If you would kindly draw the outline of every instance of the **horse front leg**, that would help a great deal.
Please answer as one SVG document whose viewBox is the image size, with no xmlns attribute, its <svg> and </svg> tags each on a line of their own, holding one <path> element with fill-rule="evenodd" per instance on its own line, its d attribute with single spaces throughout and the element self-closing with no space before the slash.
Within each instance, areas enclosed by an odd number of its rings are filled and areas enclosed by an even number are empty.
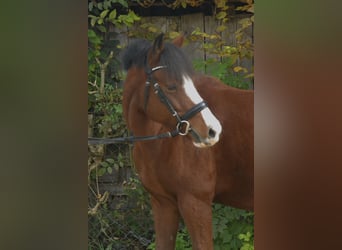
<svg viewBox="0 0 342 250">
<path fill-rule="evenodd" d="M 158 198 L 151 196 L 151 201 L 153 213 L 155 233 L 156 235 L 156 250 L 175 250 L 175 242 L 178 229 L 180 216 L 178 211 L 177 204 L 167 199 L 163 198 Z"/>
<path fill-rule="evenodd" d="M 212 209 L 210 201 L 203 201 L 193 196 L 189 195 L 179 200 L 179 206 L 180 212 L 184 220 L 191 237 L 192 245 L 192 250 L 213 250 L 213 243 L 212 220 Z"/>
</svg>

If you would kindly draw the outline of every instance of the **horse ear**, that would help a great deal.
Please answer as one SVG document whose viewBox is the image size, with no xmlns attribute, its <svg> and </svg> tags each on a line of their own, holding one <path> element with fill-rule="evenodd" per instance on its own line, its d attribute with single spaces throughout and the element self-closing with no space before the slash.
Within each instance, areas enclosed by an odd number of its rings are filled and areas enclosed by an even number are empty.
<svg viewBox="0 0 342 250">
<path fill-rule="evenodd" d="M 164 46 L 164 33 L 162 33 L 156 37 L 153 44 L 153 53 L 157 53 L 157 54 L 161 52 L 163 50 Z"/>
<path fill-rule="evenodd" d="M 161 53 L 164 48 L 164 33 L 162 33 L 156 37 L 153 43 L 152 50 L 151 49 L 149 58 L 150 62 L 148 63 L 156 62 L 156 64 L 159 60 L 160 56 Z"/>
<path fill-rule="evenodd" d="M 184 34 L 182 34 L 180 35 L 173 40 L 172 43 L 176 46 L 180 48 L 181 47 L 182 47 L 184 40 Z"/>
</svg>

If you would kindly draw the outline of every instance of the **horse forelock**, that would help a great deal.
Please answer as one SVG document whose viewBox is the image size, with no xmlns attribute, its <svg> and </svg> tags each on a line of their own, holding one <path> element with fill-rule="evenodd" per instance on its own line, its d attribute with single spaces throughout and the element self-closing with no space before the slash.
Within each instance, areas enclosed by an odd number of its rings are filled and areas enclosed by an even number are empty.
<svg viewBox="0 0 342 250">
<path fill-rule="evenodd" d="M 178 83 L 182 83 L 183 77 L 186 76 L 190 77 L 193 75 L 194 71 L 192 65 L 189 60 L 188 58 L 182 50 L 174 45 L 170 43 L 167 43 L 164 45 L 164 49 L 160 57 L 160 61 L 159 64 L 167 66 L 167 73 L 171 78 L 175 79 Z"/>
</svg>

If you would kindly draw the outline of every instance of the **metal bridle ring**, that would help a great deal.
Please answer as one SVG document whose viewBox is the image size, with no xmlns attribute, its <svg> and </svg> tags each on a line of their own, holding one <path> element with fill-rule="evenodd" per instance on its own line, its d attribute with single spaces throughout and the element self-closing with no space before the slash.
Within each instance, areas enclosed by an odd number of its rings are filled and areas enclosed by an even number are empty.
<svg viewBox="0 0 342 250">
<path fill-rule="evenodd" d="M 187 135 L 190 130 L 190 123 L 187 121 L 185 120 L 180 121 L 177 125 L 176 128 L 179 134 L 180 135 L 184 136 Z M 181 126 L 182 128 L 185 123 L 185 129 L 183 133 L 181 130 Z"/>
</svg>

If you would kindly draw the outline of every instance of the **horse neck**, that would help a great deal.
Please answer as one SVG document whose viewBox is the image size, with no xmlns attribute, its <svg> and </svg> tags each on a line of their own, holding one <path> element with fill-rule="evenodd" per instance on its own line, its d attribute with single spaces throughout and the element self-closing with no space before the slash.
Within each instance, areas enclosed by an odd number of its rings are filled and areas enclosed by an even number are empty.
<svg viewBox="0 0 342 250">
<path fill-rule="evenodd" d="M 134 67 L 129 70 L 127 74 L 126 80 L 124 84 L 123 101 L 123 109 L 124 117 L 127 123 L 128 128 L 134 133 L 138 134 L 143 134 L 153 123 L 146 115 L 144 111 L 144 97 L 145 85 L 147 78 L 146 74 L 144 69 Z"/>
</svg>

